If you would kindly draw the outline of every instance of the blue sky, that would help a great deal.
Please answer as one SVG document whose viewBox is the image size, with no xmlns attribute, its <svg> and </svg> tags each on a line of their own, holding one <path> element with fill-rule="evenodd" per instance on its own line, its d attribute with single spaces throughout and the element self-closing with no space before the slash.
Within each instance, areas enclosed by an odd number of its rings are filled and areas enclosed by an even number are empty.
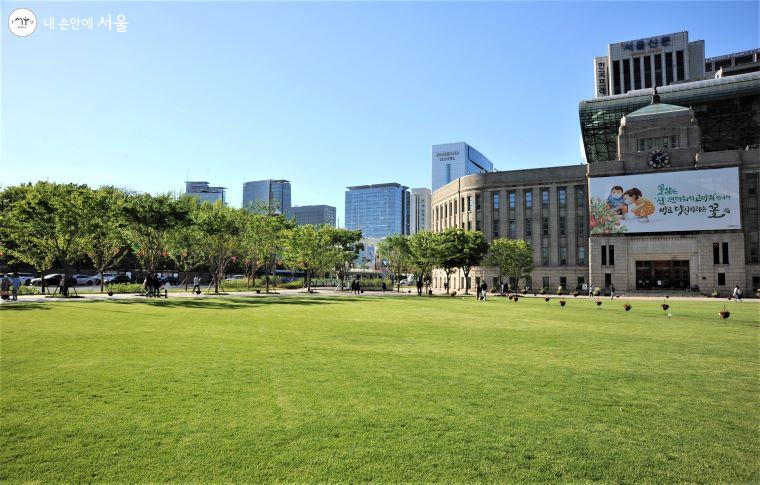
<svg viewBox="0 0 760 485">
<path fill-rule="evenodd" d="M 240 205 L 243 181 L 270 178 L 291 179 L 293 205 L 325 203 L 336 206 L 342 224 L 345 186 L 396 181 L 412 187 L 430 186 L 430 145 L 466 140 L 491 159 L 498 170 L 581 163 L 577 102 L 593 96 L 593 56 L 605 54 L 608 43 L 687 30 L 691 40 L 705 39 L 707 57 L 760 47 L 759 2 L 536 2 L 340 3 L 84 2 L 76 3 L 2 2 L 3 19 L 16 7 L 32 8 L 38 19 L 38 28 L 30 37 L 15 38 L 3 24 L 2 41 L 0 183 L 7 185 L 38 180 L 116 185 L 147 192 L 180 190 L 186 177 L 228 187 L 228 201 Z M 107 15 L 125 14 L 129 25 L 125 34 L 102 29 L 61 32 L 42 25 L 47 17 L 93 17 L 95 22 Z"/>
</svg>

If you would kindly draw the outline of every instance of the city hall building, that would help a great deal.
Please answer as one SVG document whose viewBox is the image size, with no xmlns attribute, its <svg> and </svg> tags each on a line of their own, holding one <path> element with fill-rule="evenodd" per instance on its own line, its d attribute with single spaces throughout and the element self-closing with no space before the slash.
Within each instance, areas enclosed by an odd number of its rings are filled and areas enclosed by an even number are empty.
<svg viewBox="0 0 760 485">
<path fill-rule="evenodd" d="M 725 293 L 737 285 L 747 289 L 760 289 L 760 73 L 751 73 L 636 90 L 580 102 L 580 121 L 587 163 L 582 165 L 483 173 L 464 176 L 435 190 L 432 196 L 433 230 L 439 232 L 451 227 L 482 231 L 489 242 L 500 237 L 523 239 L 531 245 L 535 264 L 532 273 L 518 284 L 538 290 L 544 286 L 553 291 L 560 285 L 571 291 L 578 286 L 607 287 L 613 284 L 617 291 L 679 290 L 696 289 L 707 293 L 714 288 Z M 459 271 L 451 277 L 449 289 L 460 291 L 484 280 L 491 288 L 499 282 L 496 268 L 482 267 L 471 270 L 469 285 Z M 442 292 L 446 275 L 437 269 L 432 286 Z"/>
</svg>

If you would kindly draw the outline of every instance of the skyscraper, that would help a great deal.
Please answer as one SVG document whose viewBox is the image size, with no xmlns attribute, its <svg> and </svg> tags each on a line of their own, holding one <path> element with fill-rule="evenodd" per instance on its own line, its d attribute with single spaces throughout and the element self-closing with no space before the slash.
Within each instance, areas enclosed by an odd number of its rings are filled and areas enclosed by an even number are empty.
<svg viewBox="0 0 760 485">
<path fill-rule="evenodd" d="M 395 183 L 380 184 L 348 187 L 345 193 L 345 223 L 346 229 L 355 230 L 361 230 L 364 238 L 382 238 L 396 234 L 409 234 L 410 198 L 408 187 Z"/>
<path fill-rule="evenodd" d="M 334 227 L 336 224 L 336 208 L 328 205 L 309 205 L 307 206 L 295 206 L 291 208 L 291 214 L 295 220 L 296 225 L 329 225 Z"/>
<path fill-rule="evenodd" d="M 278 180 L 266 179 L 268 180 L 252 181 L 243 183 L 243 207 L 249 209 L 257 203 L 260 202 L 268 205 L 276 211 L 285 215 L 289 215 L 291 208 L 291 189 L 290 182 L 286 180 Z"/>
<path fill-rule="evenodd" d="M 432 190 L 434 191 L 454 180 L 466 175 L 488 172 L 493 171 L 493 166 L 491 162 L 477 150 L 464 142 L 457 143 L 441 144 L 432 146 Z"/>
<path fill-rule="evenodd" d="M 226 204 L 225 195 L 225 187 L 211 187 L 207 181 L 186 181 L 185 194 L 197 198 L 202 202 L 206 201 L 213 204 L 217 201 L 221 201 L 224 204 Z"/>
<path fill-rule="evenodd" d="M 414 234 L 418 232 L 431 229 L 431 198 L 432 194 L 430 189 L 424 188 L 415 188 L 410 190 L 410 234 Z"/>
</svg>

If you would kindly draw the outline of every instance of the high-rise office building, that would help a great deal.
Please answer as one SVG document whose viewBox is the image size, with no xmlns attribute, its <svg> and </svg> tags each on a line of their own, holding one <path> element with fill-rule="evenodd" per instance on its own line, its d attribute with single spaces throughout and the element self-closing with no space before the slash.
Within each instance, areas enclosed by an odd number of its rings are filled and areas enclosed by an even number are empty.
<svg viewBox="0 0 760 485">
<path fill-rule="evenodd" d="M 408 187 L 395 183 L 379 184 L 347 187 L 345 194 L 345 228 L 352 230 L 361 230 L 364 238 L 382 238 L 396 234 L 409 234 L 410 202 Z"/>
<path fill-rule="evenodd" d="M 703 40 L 690 41 L 686 31 L 640 39 L 609 44 L 607 55 L 594 58 L 594 71 L 595 97 L 601 97 L 623 94 L 637 90 L 746 73 L 760 71 L 759 48 L 705 59 L 705 44 Z"/>
<path fill-rule="evenodd" d="M 224 204 L 226 204 L 225 193 L 225 187 L 215 187 L 209 186 L 209 183 L 205 181 L 186 181 L 185 194 L 197 198 L 202 202 L 206 201 L 213 204 L 217 201 L 221 201 Z"/>
<path fill-rule="evenodd" d="M 424 188 L 414 188 L 410 190 L 410 234 L 414 234 L 418 232 L 431 229 L 431 199 L 432 193 L 430 189 Z"/>
<path fill-rule="evenodd" d="M 443 186 L 463 176 L 472 174 L 489 172 L 493 170 L 493 166 L 491 162 L 476 149 L 464 142 L 441 144 L 432 146 L 432 190 L 434 191 Z"/>
<path fill-rule="evenodd" d="M 328 205 L 310 205 L 306 206 L 292 206 L 290 213 L 295 220 L 296 225 L 316 225 L 314 226 L 325 225 L 336 226 L 336 208 Z"/>
<path fill-rule="evenodd" d="M 289 180 L 280 180 L 266 179 L 268 180 L 252 181 L 243 183 L 243 207 L 250 209 L 258 203 L 268 204 L 274 210 L 287 216 L 290 214 L 291 206 L 291 188 Z"/>
</svg>

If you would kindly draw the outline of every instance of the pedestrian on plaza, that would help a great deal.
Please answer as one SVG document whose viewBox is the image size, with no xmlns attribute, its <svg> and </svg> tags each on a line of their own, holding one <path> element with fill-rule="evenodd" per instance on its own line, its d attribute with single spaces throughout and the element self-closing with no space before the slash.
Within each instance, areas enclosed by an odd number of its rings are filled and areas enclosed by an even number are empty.
<svg viewBox="0 0 760 485">
<path fill-rule="evenodd" d="M 610 284 L 609 290 L 610 292 L 610 299 L 612 300 L 614 297 L 615 289 L 613 284 Z"/>
<path fill-rule="evenodd" d="M 159 274 L 154 274 L 153 281 L 153 290 L 154 296 L 159 297 L 160 297 L 162 284 L 161 279 L 158 275 Z"/>
<path fill-rule="evenodd" d="M 418 294 L 420 297 L 422 293 L 423 283 L 423 282 L 421 278 L 419 279 L 417 279 L 416 285 Z"/>
<path fill-rule="evenodd" d="M 382 281 L 382 286 L 381 284 L 382 290 L 382 292 L 385 293 L 387 289 L 387 285 L 385 281 Z"/>
<path fill-rule="evenodd" d="M 476 298 L 477 300 L 481 300 L 481 285 L 478 283 L 476 283 Z"/>
<path fill-rule="evenodd" d="M 737 285 L 736 285 L 733 291 L 733 298 L 738 301 L 741 301 L 742 296 L 742 292 L 739 286 Z"/>
<path fill-rule="evenodd" d="M 481 292 L 482 300 L 485 301 L 486 301 L 487 297 L 487 289 L 488 287 L 485 281 L 483 281 L 483 283 L 481 285 Z"/>
<path fill-rule="evenodd" d="M 21 280 L 19 277 L 17 272 L 14 272 L 12 276 L 11 283 L 12 301 L 18 301 L 18 292 L 21 285 Z"/>
<path fill-rule="evenodd" d="M 195 275 L 193 279 L 193 288 L 192 292 L 194 293 L 198 292 L 199 294 L 201 290 L 200 288 L 201 278 L 199 275 Z"/>
<path fill-rule="evenodd" d="M 3 300 L 7 300 L 9 297 L 10 288 L 12 284 L 10 279 L 8 278 L 7 274 L 3 274 L 2 278 L 0 281 L 0 296 Z"/>
<path fill-rule="evenodd" d="M 168 299 L 168 291 L 170 290 L 171 286 L 169 279 L 167 278 L 163 284 L 164 297 Z"/>
</svg>

